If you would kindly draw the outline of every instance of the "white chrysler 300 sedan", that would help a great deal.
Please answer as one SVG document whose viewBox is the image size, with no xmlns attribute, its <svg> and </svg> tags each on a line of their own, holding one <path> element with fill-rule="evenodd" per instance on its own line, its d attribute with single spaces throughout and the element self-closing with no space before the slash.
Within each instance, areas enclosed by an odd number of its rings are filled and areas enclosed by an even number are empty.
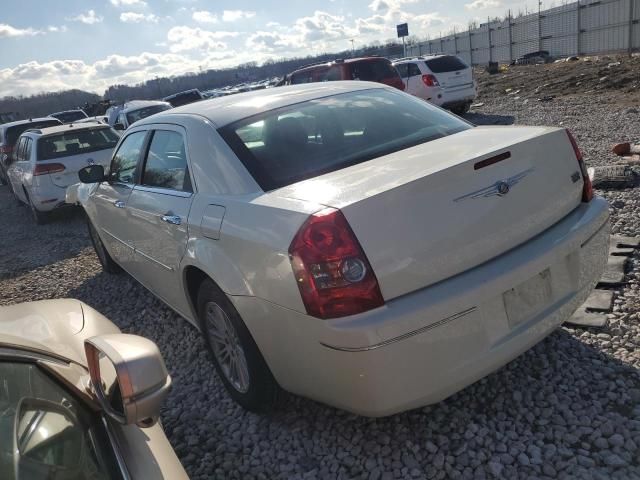
<svg viewBox="0 0 640 480">
<path fill-rule="evenodd" d="M 201 329 L 218 372 L 231 395 L 247 409 L 266 409 L 275 399 L 279 388 L 364 415 L 382 416 L 439 401 L 492 372 L 540 341 L 570 317 L 594 287 L 606 263 L 609 230 L 607 202 L 594 197 L 580 152 L 568 130 L 543 127 L 476 127 L 442 110 L 395 89 L 372 83 L 351 81 L 291 86 L 209 100 L 177 108 L 138 122 L 120 140 L 107 173 L 98 165 L 81 170 L 83 184 L 69 189 L 66 201 L 82 204 L 88 216 L 90 233 L 105 271 L 126 270 L 162 300 Z"/>
</svg>

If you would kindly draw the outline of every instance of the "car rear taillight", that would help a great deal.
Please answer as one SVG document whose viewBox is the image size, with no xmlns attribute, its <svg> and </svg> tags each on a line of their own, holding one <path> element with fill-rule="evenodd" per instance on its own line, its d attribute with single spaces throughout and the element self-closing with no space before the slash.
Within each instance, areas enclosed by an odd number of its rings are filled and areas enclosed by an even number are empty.
<svg viewBox="0 0 640 480">
<path fill-rule="evenodd" d="M 52 163 L 48 164 L 36 164 L 36 165 L 33 171 L 33 175 L 36 176 L 50 174 L 57 173 L 61 172 L 65 170 L 65 165 L 58 163 Z"/>
<path fill-rule="evenodd" d="M 583 187 L 582 202 L 590 202 L 593 197 L 593 189 L 591 181 L 589 176 L 587 170 L 582 154 L 572 133 L 567 129 L 565 129 L 574 151 L 577 160 L 579 165 L 581 174 L 583 179 Z"/>
<path fill-rule="evenodd" d="M 382 306 L 384 303 L 377 279 L 364 253 L 346 219 L 340 210 L 328 208 L 310 216 L 297 233 L 289 248 L 289 255 L 295 278 L 308 314 L 323 319 L 336 318 L 361 313 Z"/>
<path fill-rule="evenodd" d="M 435 86 L 439 86 L 439 83 L 436 77 L 432 74 L 424 74 L 426 75 L 422 75 L 422 80 L 425 85 L 431 87 Z"/>
</svg>

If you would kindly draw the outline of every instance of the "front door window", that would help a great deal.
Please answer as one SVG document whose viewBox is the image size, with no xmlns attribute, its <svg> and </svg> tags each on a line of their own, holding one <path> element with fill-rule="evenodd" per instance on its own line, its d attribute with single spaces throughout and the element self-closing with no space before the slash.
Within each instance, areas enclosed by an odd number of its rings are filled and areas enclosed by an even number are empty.
<svg viewBox="0 0 640 480">
<path fill-rule="evenodd" d="M 128 135 L 121 144 L 118 150 L 112 159 L 109 176 L 110 182 L 119 183 L 132 184 L 135 180 L 135 174 L 138 161 L 143 148 L 147 131 L 140 131 Z"/>
</svg>

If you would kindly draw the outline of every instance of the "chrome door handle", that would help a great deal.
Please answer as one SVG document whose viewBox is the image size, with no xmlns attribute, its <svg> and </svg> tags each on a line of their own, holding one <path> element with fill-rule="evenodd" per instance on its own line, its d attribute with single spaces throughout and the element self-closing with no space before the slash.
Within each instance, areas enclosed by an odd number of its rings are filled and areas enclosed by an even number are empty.
<svg viewBox="0 0 640 480">
<path fill-rule="evenodd" d="M 164 222 L 175 225 L 180 225 L 181 223 L 181 217 L 177 215 L 163 215 L 161 218 Z"/>
<path fill-rule="evenodd" d="M 120 200 L 117 200 L 113 202 L 114 206 L 118 208 L 125 208 L 125 202 L 124 202 Z"/>
</svg>

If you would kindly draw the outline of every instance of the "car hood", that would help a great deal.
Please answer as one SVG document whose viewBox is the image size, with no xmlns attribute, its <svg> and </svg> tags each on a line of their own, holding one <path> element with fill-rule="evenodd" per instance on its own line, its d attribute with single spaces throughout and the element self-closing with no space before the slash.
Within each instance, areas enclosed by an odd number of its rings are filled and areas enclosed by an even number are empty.
<svg viewBox="0 0 640 480">
<path fill-rule="evenodd" d="M 87 305 L 77 300 L 67 299 L 39 301 L 14 305 L 0 308 L 0 347 L 7 347 L 41 353 L 81 365 L 86 368 L 87 364 L 84 349 L 84 340 L 92 336 L 110 333 L 119 333 L 120 331 L 115 325 L 99 313 Z"/>
</svg>

